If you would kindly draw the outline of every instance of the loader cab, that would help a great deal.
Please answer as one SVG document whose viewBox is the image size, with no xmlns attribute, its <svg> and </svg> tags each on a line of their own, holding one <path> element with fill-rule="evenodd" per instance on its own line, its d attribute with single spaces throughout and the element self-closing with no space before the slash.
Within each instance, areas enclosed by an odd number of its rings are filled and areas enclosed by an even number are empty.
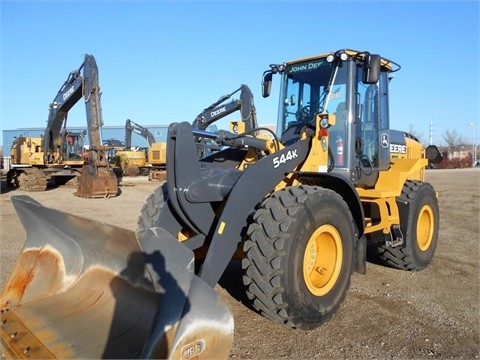
<svg viewBox="0 0 480 360">
<path fill-rule="evenodd" d="M 388 83 L 391 67 L 377 55 L 347 51 L 341 51 L 336 53 L 292 62 L 280 65 L 272 65 L 272 73 L 282 72 L 282 80 L 277 127 L 277 135 L 285 146 L 298 140 L 304 127 L 315 127 L 315 116 L 319 113 L 335 114 L 335 123 L 328 128 L 329 164 L 329 171 L 345 176 L 357 186 L 368 188 L 374 186 L 377 180 L 379 171 L 389 169 L 389 147 Z M 264 96 L 268 94 L 270 76 L 267 72 L 264 81 Z"/>
</svg>

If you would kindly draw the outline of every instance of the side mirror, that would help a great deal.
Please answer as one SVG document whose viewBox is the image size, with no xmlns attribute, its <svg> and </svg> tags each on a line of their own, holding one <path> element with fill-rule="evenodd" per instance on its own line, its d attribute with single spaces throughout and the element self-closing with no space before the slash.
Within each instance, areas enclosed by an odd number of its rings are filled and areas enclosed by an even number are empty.
<svg viewBox="0 0 480 360">
<path fill-rule="evenodd" d="M 263 76 L 262 87 L 262 96 L 265 98 L 269 96 L 271 92 L 272 78 L 272 72 L 270 71 L 266 71 Z"/>
<path fill-rule="evenodd" d="M 296 98 L 295 94 L 292 94 L 290 98 L 290 105 L 294 106 L 295 104 L 296 106 Z"/>
<path fill-rule="evenodd" d="M 381 63 L 381 59 L 380 55 L 365 54 L 363 69 L 363 77 L 362 82 L 366 84 L 375 84 L 378 82 L 380 71 Z"/>
</svg>

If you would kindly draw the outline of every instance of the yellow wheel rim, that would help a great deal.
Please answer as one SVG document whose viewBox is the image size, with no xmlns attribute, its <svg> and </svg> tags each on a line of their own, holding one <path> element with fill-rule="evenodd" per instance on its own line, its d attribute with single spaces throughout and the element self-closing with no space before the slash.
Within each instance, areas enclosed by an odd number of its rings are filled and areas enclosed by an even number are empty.
<svg viewBox="0 0 480 360">
<path fill-rule="evenodd" d="M 304 255 L 303 270 L 303 274 L 306 286 L 313 295 L 318 296 L 322 296 L 326 294 L 333 288 L 337 281 L 342 267 L 343 251 L 341 237 L 336 228 L 330 225 L 322 225 L 312 234 L 307 244 Z"/>
<path fill-rule="evenodd" d="M 416 231 L 417 235 L 417 244 L 421 251 L 427 251 L 432 243 L 434 227 L 434 217 L 432 208 L 428 205 L 424 205 L 420 211 L 417 223 L 417 227 Z"/>
</svg>

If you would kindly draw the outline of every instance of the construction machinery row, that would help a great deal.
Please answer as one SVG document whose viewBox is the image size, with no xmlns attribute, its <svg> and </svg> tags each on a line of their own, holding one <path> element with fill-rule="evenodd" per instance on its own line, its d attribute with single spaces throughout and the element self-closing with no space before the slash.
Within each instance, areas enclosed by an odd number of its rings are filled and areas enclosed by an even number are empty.
<svg viewBox="0 0 480 360">
<path fill-rule="evenodd" d="M 45 191 L 49 180 L 53 180 L 57 186 L 72 182 L 79 183 L 76 195 L 84 197 L 116 197 L 118 182 L 114 174 L 136 176 L 142 173 L 148 173 L 150 180 L 165 180 L 166 158 L 166 142 L 158 142 L 148 129 L 127 118 L 125 126 L 125 144 L 121 148 L 101 139 L 101 129 L 103 125 L 98 68 L 94 57 L 87 54 L 81 66 L 70 73 L 50 104 L 47 125 L 41 137 L 20 136 L 14 139 L 11 149 L 11 168 L 7 175 L 7 184 L 25 191 Z M 194 121 L 194 127 L 205 131 L 212 123 L 240 109 L 243 117 L 248 116 L 253 102 L 253 96 L 247 85 L 243 85 L 232 93 L 224 96 L 200 113 Z M 85 139 L 87 132 L 72 132 L 67 129 L 68 113 L 81 98 L 85 100 L 88 135 L 90 143 L 87 150 Z M 132 132 L 140 135 L 148 141 L 148 148 L 133 149 L 131 145 Z M 221 104 L 241 89 L 241 98 L 225 105 Z M 207 151 L 208 147 L 204 140 L 200 151 Z M 84 173 L 84 180 L 80 179 Z"/>
<path fill-rule="evenodd" d="M 214 288 L 231 260 L 240 258 L 243 271 L 243 284 L 248 298 L 256 312 L 282 325 L 305 330 L 316 328 L 338 311 L 347 294 L 353 272 L 366 273 L 367 249 L 386 265 L 408 271 L 417 271 L 426 267 L 434 256 L 439 230 L 439 208 L 436 192 L 425 179 L 425 169 L 429 162 L 441 159 L 435 146 L 424 148 L 414 136 L 390 128 L 389 91 L 391 75 L 401 67 L 389 59 L 365 51 L 343 50 L 272 65 L 263 75 L 262 97 L 270 96 L 273 76 L 280 76 L 280 99 L 276 134 L 260 128 L 251 112 L 232 124 L 231 130 L 207 131 L 208 119 L 170 124 L 167 139 L 166 182 L 149 196 L 140 213 L 137 233 L 45 208 L 28 197 L 11 198 L 27 231 L 27 240 L 1 296 L 2 342 L 6 354 L 42 358 L 227 358 L 233 337 L 233 318 Z M 199 156 L 201 144 L 216 144 L 216 150 Z"/>
<path fill-rule="evenodd" d="M 166 142 L 157 142 L 154 136 L 146 127 L 142 126 L 127 118 L 125 126 L 125 148 L 114 151 L 111 157 L 114 161 L 115 166 L 121 170 L 122 175 L 131 176 L 135 176 L 147 172 L 150 180 L 166 180 Z M 247 124 L 245 130 L 249 131 L 253 128 L 252 124 L 256 123 L 256 111 L 253 102 L 253 95 L 247 85 L 242 84 L 240 87 L 231 93 L 224 95 L 197 115 L 192 125 L 198 130 L 205 130 L 214 131 L 218 129 L 214 123 L 240 110 L 241 119 L 240 123 Z M 199 136 L 196 140 L 199 157 L 203 157 L 215 151 L 219 150 L 219 145 L 210 139 Z M 148 140 L 148 148 L 133 148 L 131 140 L 133 132 Z M 239 91 L 240 93 L 239 99 L 234 99 L 230 102 L 224 103 Z M 238 122 L 234 122 L 233 126 L 237 126 Z"/>
</svg>

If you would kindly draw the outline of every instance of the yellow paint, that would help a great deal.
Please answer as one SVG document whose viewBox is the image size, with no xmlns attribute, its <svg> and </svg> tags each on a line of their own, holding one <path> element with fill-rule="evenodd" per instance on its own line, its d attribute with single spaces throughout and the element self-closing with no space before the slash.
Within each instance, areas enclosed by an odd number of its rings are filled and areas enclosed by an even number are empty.
<svg viewBox="0 0 480 360">
<path fill-rule="evenodd" d="M 218 234 L 221 235 L 223 234 L 224 229 L 226 225 L 226 223 L 225 222 L 221 222 L 218 229 Z"/>
</svg>

